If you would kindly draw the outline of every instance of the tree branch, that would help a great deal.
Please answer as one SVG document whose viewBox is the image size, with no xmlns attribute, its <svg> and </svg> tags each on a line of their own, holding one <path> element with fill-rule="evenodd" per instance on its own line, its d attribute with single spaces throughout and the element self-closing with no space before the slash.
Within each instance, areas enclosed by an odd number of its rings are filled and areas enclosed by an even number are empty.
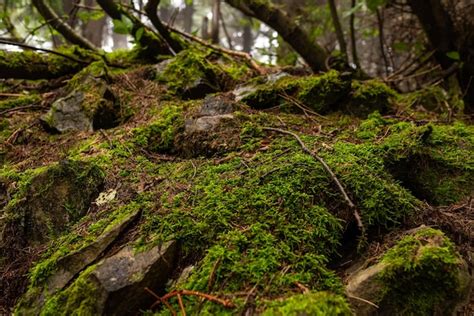
<svg viewBox="0 0 474 316">
<path fill-rule="evenodd" d="M 172 49 L 175 54 L 183 49 L 180 43 L 172 38 L 167 28 L 166 28 L 158 17 L 157 8 L 161 0 L 149 0 L 145 6 L 144 9 L 148 18 L 159 33 Z"/>
<path fill-rule="evenodd" d="M 41 16 L 57 31 L 64 36 L 64 38 L 73 44 L 75 44 L 83 48 L 96 51 L 98 48 L 89 41 L 77 33 L 55 13 L 53 9 L 43 0 L 32 0 L 33 4 Z"/>
<path fill-rule="evenodd" d="M 314 41 L 310 39 L 309 35 L 301 28 L 286 14 L 281 10 L 269 2 L 253 0 L 246 1 L 238 0 L 225 0 L 228 4 L 249 16 L 254 17 L 265 23 L 279 33 L 279 34 L 305 61 L 311 68 L 314 72 L 326 70 L 325 62 L 327 55 L 323 48 Z"/>
<path fill-rule="evenodd" d="M 338 15 L 337 9 L 336 5 L 335 0 L 329 0 L 328 5 L 330 10 L 334 28 L 336 33 L 341 52 L 344 56 L 345 61 L 347 62 L 348 58 L 347 53 L 347 47 L 342 28 Z"/>
</svg>

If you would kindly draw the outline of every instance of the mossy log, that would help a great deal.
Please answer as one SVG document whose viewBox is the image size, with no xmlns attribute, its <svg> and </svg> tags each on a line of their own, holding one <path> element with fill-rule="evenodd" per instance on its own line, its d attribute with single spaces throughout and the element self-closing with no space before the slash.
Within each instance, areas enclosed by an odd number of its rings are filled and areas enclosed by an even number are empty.
<svg viewBox="0 0 474 316">
<path fill-rule="evenodd" d="M 31 79 L 51 79 L 60 77 L 65 75 L 74 74 L 84 67 L 83 63 L 64 57 L 52 54 L 34 52 L 30 51 L 20 52 L 14 52 L 0 51 L 0 78 Z"/>
</svg>

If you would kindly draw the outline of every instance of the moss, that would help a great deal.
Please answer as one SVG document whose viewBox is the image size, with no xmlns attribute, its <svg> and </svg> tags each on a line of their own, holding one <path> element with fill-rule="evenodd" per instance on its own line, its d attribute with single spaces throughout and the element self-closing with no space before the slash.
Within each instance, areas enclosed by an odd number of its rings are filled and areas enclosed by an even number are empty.
<svg viewBox="0 0 474 316">
<path fill-rule="evenodd" d="M 14 108 L 33 104 L 38 103 L 41 99 L 39 95 L 26 95 L 24 96 L 11 98 L 4 100 L 0 101 L 0 111 Z"/>
<path fill-rule="evenodd" d="M 144 127 L 135 129 L 133 131 L 133 140 L 134 144 L 141 147 L 154 152 L 167 152 L 173 149 L 175 137 L 184 127 L 184 117 L 183 113 L 184 109 L 183 106 L 179 106 L 174 104 L 168 104 L 163 107 L 157 116 L 158 118 L 148 125 Z"/>
<path fill-rule="evenodd" d="M 315 316 L 338 315 L 353 315 L 348 305 L 343 296 L 333 294 L 326 292 L 315 292 L 317 293 L 312 293 L 296 295 L 279 302 L 271 303 L 272 307 L 263 312 L 261 316 L 288 316 L 311 315 Z"/>
<path fill-rule="evenodd" d="M 363 81 L 363 82 L 354 80 L 352 83 L 352 89 L 350 102 L 347 103 L 345 110 L 358 116 L 366 116 L 375 111 L 382 113 L 387 113 L 391 107 L 392 99 L 397 98 L 397 93 L 380 81 L 374 80 Z"/>
<path fill-rule="evenodd" d="M 100 292 L 97 287 L 98 285 L 89 278 L 90 273 L 94 270 L 95 266 L 93 265 L 81 273 L 81 275 L 67 288 L 51 298 L 48 299 L 40 313 L 41 316 L 54 315 L 97 315 L 101 313 L 100 298 L 99 296 Z"/>
<path fill-rule="evenodd" d="M 206 94 L 219 91 L 227 90 L 234 86 L 239 81 L 243 80 L 249 71 L 248 67 L 237 62 L 228 56 L 219 54 L 200 48 L 191 48 L 177 54 L 175 58 L 167 62 L 163 70 L 157 74 L 157 80 L 166 84 L 170 93 L 174 95 L 178 95 L 185 99 L 194 99 L 204 97 Z"/>
<path fill-rule="evenodd" d="M 381 276 L 380 280 L 385 288 L 383 305 L 388 306 L 396 315 L 429 315 L 439 312 L 443 314 L 451 314 L 453 306 L 449 302 L 460 297 L 459 289 L 460 285 L 458 276 L 460 264 L 460 256 L 456 251 L 454 245 L 441 231 L 430 228 L 425 228 L 412 235 L 406 236 L 401 240 L 383 256 L 381 262 L 387 265 Z"/>
<path fill-rule="evenodd" d="M 252 107 L 257 109 L 268 108 L 288 103 L 286 95 L 294 98 L 305 105 L 318 112 L 323 113 L 337 110 L 336 104 L 347 96 L 350 89 L 350 81 L 343 77 L 336 71 L 332 70 L 324 74 L 302 77 L 301 78 L 289 76 L 285 76 L 276 80 L 257 85 L 254 91 L 249 92 L 243 97 L 242 101 Z M 292 106 L 290 101 L 289 106 Z"/>
</svg>

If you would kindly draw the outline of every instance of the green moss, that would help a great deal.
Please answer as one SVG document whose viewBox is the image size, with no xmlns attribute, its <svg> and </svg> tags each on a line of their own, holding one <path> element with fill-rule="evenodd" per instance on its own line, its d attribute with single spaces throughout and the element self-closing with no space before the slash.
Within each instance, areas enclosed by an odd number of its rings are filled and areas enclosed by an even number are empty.
<svg viewBox="0 0 474 316">
<path fill-rule="evenodd" d="M 172 104 L 168 104 L 163 107 L 157 116 L 159 117 L 146 127 L 138 128 L 133 130 L 133 141 L 135 145 L 142 147 L 154 152 L 165 152 L 170 151 L 173 147 L 175 138 L 178 132 L 182 130 L 184 126 L 184 117 L 183 113 L 184 107 Z"/>
<path fill-rule="evenodd" d="M 39 95 L 25 95 L 25 96 L 10 98 L 0 101 L 0 111 L 18 107 L 23 106 L 29 105 L 37 103 L 42 99 Z"/>
<path fill-rule="evenodd" d="M 311 76 L 303 78 L 298 81 L 299 89 L 297 97 L 302 103 L 310 107 L 318 113 L 325 113 L 333 111 L 337 108 L 337 103 L 346 97 L 350 90 L 350 79 L 341 77 L 341 74 L 334 70 L 332 70 L 322 75 L 316 76 Z"/>
<path fill-rule="evenodd" d="M 54 315 L 98 315 L 101 311 L 101 306 L 97 303 L 100 302 L 99 291 L 97 288 L 98 285 L 89 278 L 90 273 L 95 269 L 95 264 L 87 269 L 67 288 L 51 298 L 48 299 L 40 313 L 41 316 Z"/>
<path fill-rule="evenodd" d="M 315 316 L 338 315 L 353 315 L 348 305 L 343 296 L 333 294 L 326 292 L 315 292 L 317 293 L 312 293 L 296 295 L 279 302 L 272 303 L 270 308 L 265 311 L 261 316 L 290 316 L 311 315 Z"/>
<path fill-rule="evenodd" d="M 157 74 L 157 80 L 166 84 L 170 93 L 174 95 L 178 95 L 185 99 L 194 99 L 204 97 L 205 94 L 229 89 L 244 78 L 249 73 L 249 68 L 241 63 L 234 60 L 228 56 L 219 54 L 199 47 L 195 47 L 183 51 L 177 54 L 173 59 L 168 62 L 163 70 Z"/>
<path fill-rule="evenodd" d="M 381 113 L 385 113 L 389 111 L 391 107 L 391 100 L 397 97 L 397 93 L 380 81 L 374 80 L 363 81 L 363 82 L 354 80 L 352 83 L 352 90 L 350 102 L 347 103 L 346 108 L 346 112 L 353 113 L 358 116 L 366 116 L 372 112 L 377 111 Z"/>
<path fill-rule="evenodd" d="M 332 70 L 324 74 L 302 77 L 301 78 L 289 76 L 285 76 L 277 80 L 257 85 L 254 90 L 243 97 L 242 101 L 254 108 L 260 109 L 273 107 L 284 104 L 292 106 L 291 102 L 288 103 L 286 95 L 292 97 L 305 105 L 318 112 L 324 113 L 337 110 L 336 103 L 346 97 L 350 89 L 350 81 L 343 78 L 337 71 Z"/>
<path fill-rule="evenodd" d="M 396 315 L 430 315 L 443 310 L 442 314 L 450 314 L 453 307 L 449 302 L 458 298 L 460 285 L 458 276 L 460 261 L 460 256 L 456 251 L 454 245 L 441 231 L 430 228 L 423 228 L 415 234 L 406 236 L 384 255 L 381 262 L 387 265 L 381 276 L 381 281 L 385 288 L 383 305 L 391 307 Z"/>
</svg>

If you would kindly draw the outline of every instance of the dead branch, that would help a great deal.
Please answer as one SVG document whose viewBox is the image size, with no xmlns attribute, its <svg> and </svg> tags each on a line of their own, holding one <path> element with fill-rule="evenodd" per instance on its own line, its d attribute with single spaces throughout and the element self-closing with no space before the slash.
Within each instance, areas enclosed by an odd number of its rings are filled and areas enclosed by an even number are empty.
<svg viewBox="0 0 474 316">
<path fill-rule="evenodd" d="M 337 186 L 342 195 L 343 195 L 344 199 L 349 207 L 353 212 L 354 217 L 361 232 L 364 233 L 365 231 L 360 215 L 355 205 L 349 197 L 344 188 L 334 173 L 323 159 L 315 153 L 309 149 L 307 147 L 298 135 L 290 131 L 269 127 L 264 127 L 261 129 L 265 130 L 272 131 L 284 134 L 289 135 L 295 138 L 303 150 L 305 152 L 321 163 L 323 167 L 330 176 L 334 182 Z"/>
<path fill-rule="evenodd" d="M 161 0 L 149 0 L 145 6 L 144 9 L 147 16 L 161 36 L 163 37 L 164 41 L 168 44 L 173 55 L 182 50 L 181 44 L 170 36 L 169 30 L 165 27 L 158 16 L 157 11 L 158 6 Z"/>
</svg>

